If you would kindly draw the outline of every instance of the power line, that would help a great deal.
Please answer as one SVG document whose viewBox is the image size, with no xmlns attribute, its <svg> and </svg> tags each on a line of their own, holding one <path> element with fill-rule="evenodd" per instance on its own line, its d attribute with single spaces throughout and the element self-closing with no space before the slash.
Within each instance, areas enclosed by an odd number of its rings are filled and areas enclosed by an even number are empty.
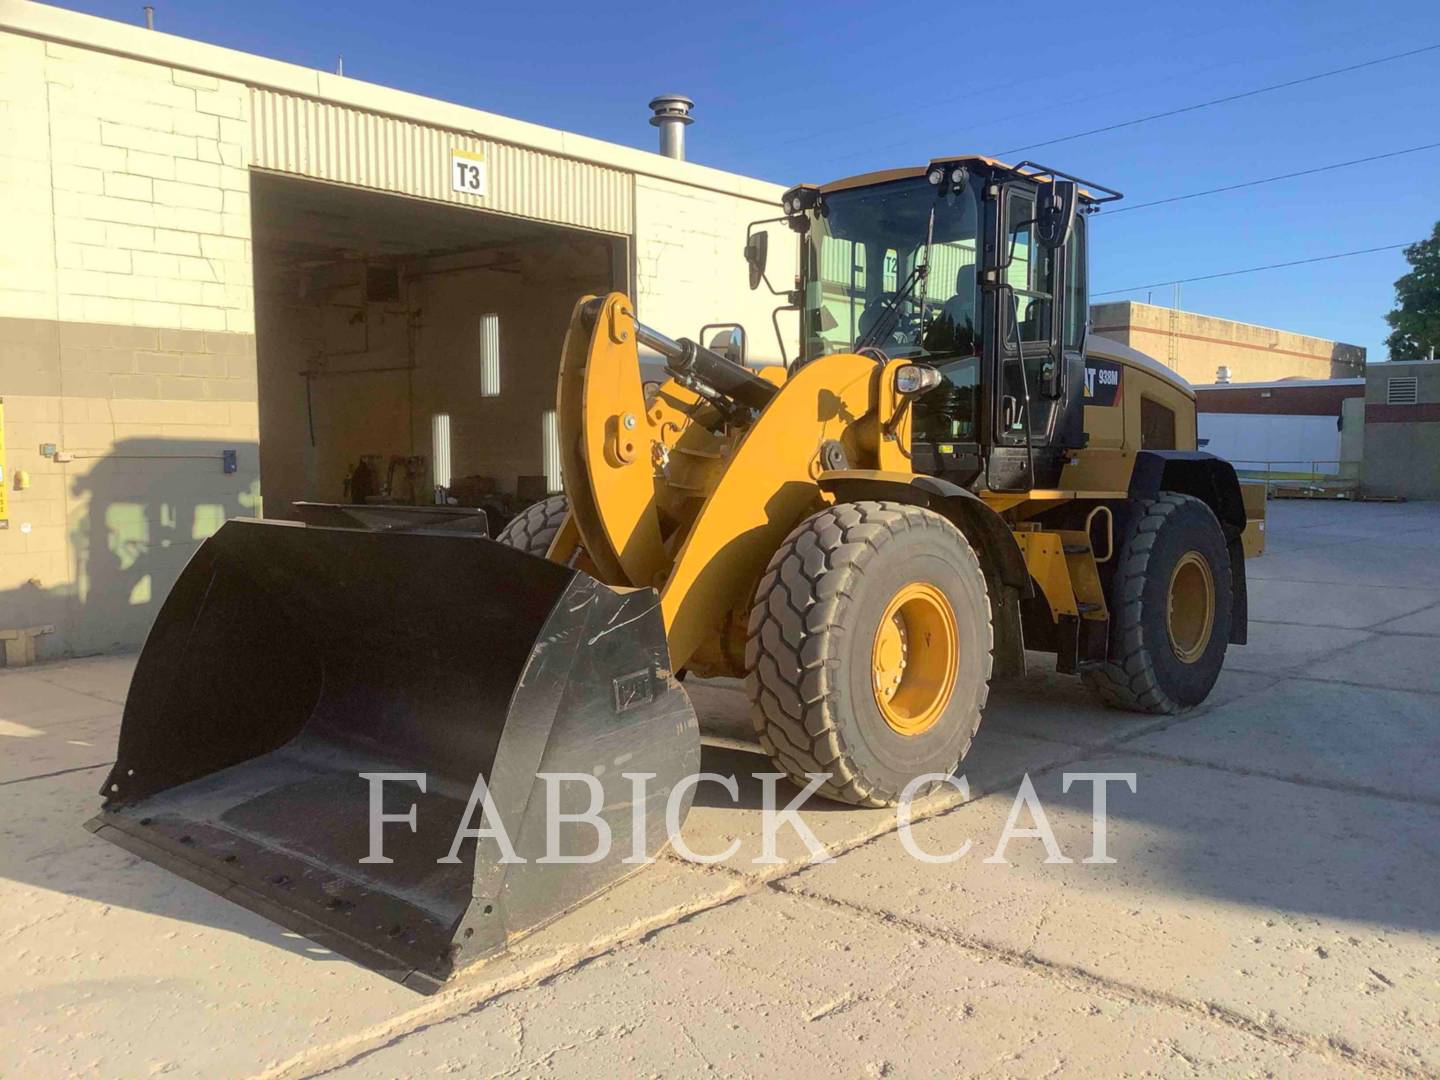
<svg viewBox="0 0 1440 1080">
<path fill-rule="evenodd" d="M 1022 146 L 999 152 L 995 156 L 1003 158 L 1015 154 L 1143 124 L 1152 121 L 1171 117 L 1339 75 L 1422 54 L 1440 49 L 1440 43 L 1427 46 L 1279 83 L 1253 89 L 1182 107 Z"/>
<path fill-rule="evenodd" d="M 947 140 L 953 140 L 966 133 L 983 130 L 1044 113 L 1054 113 L 1053 101 L 1042 106 L 1004 115 L 986 118 L 984 122 L 945 136 Z M 873 155 L 879 151 L 912 144 L 914 139 L 909 137 L 884 143 L 868 144 L 860 151 L 851 150 L 818 158 L 818 162 L 839 162 L 856 160 Z M 1120 87 L 1080 97 L 1070 97 L 1065 100 L 1069 107 L 1105 99 L 1137 88 L 1134 83 L 1126 87 Z M 1227 60 L 1184 70 L 1181 74 L 1196 75 L 1245 62 L 1244 60 Z M 1175 82 L 1173 72 L 1170 78 L 1139 84 L 1141 88 Z M 1036 80 L 1029 79 L 1006 85 L 1005 90 L 1013 91 L 1016 86 L 1034 84 Z M 910 114 L 914 110 L 904 110 L 888 118 L 892 120 Z M 833 131 L 852 131 L 854 125 L 833 129 Z M 963 148 L 950 141 L 945 145 Z M 783 145 L 789 145 L 800 140 L 793 139 Z M 1066 81 L 1073 84 L 1077 80 L 1072 77 Z M 961 95 L 957 100 L 965 99 L 967 95 Z M 944 104 L 946 99 L 941 99 L 937 104 Z"/>
<path fill-rule="evenodd" d="M 1105 214 L 1107 218 L 1119 213 L 1178 202 L 1210 195 L 1253 187 L 1288 179 L 1312 175 L 1350 166 L 1392 158 L 1431 149 L 1440 148 L 1440 142 L 1433 142 L 1428 144 L 1278 175 L 1146 202 L 1111 209 Z"/>
<path fill-rule="evenodd" d="M 1411 246 L 1410 242 L 1363 249 L 1304 259 L 1275 263 L 1243 269 L 1188 278 L 1156 282 L 1123 289 L 1110 290 L 1089 294 L 1093 297 L 1135 292 L 1166 286 L 1192 283 L 1249 274 L 1264 271 L 1327 261 L 1371 253 L 1394 250 Z"/>
<path fill-rule="evenodd" d="M 856 129 L 883 123 L 893 124 L 895 120 L 913 115 L 913 108 L 907 108 L 856 122 L 818 130 L 812 129 L 802 134 L 769 145 L 784 147 L 839 133 L 853 134 Z M 988 92 L 977 95 L 971 90 L 926 102 L 931 108 L 962 101 L 971 103 L 1002 95 L 1013 95 L 1017 86 L 1035 84 L 1038 79 L 1026 79 L 1019 82 L 1010 82 Z M 1248 62 L 1246 58 L 1225 60 L 1186 69 L 1178 73 L 1171 71 L 1167 77 L 1140 84 L 1139 88 L 1175 82 L 1178 74 L 1195 75 Z M 978 128 L 985 128 L 1043 113 L 1054 113 L 1054 103 L 1047 101 L 1045 105 L 1004 116 L 987 119 Z M 1067 105 L 1071 106 L 1112 97 L 1138 88 L 1132 83 L 1082 97 L 1067 97 Z M 858 154 L 852 151 L 821 160 L 844 160 L 909 143 L 910 138 L 877 145 L 868 145 Z M 1071 73 L 1066 83 L 1074 84 L 1100 72 L 1114 70 L 1106 66 L 1097 66 L 1080 74 Z M 971 127 L 945 137 L 949 139 L 977 128 Z"/>
</svg>

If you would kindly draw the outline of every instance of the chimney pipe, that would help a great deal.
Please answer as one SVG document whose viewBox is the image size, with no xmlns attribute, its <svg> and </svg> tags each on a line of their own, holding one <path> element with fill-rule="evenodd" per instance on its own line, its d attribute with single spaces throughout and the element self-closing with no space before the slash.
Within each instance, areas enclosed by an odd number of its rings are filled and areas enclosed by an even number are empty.
<svg viewBox="0 0 1440 1080">
<path fill-rule="evenodd" d="M 663 94 L 651 100 L 649 105 L 654 114 L 650 120 L 651 125 L 660 128 L 660 143 L 659 152 L 664 156 L 677 160 L 685 160 L 685 127 L 694 122 L 689 113 L 695 102 L 680 94 Z"/>
<path fill-rule="evenodd" d="M 153 31 L 154 29 L 154 5 L 143 5 L 143 10 L 146 28 Z"/>
</svg>

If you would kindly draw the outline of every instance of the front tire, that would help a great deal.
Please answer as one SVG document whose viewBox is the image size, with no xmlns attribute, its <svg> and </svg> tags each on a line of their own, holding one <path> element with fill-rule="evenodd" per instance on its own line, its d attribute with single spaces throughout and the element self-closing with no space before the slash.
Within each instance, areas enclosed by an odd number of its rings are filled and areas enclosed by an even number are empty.
<svg viewBox="0 0 1440 1080">
<path fill-rule="evenodd" d="M 950 775 L 968 750 L 988 694 L 993 643 L 988 592 L 979 560 L 962 533 L 946 519 L 924 508 L 892 502 L 859 502 L 838 505 L 814 514 L 793 531 L 773 557 L 758 588 L 748 626 L 746 662 L 752 720 L 763 748 L 777 765 L 803 786 L 809 773 L 829 774 L 819 792 L 838 801 L 873 807 L 894 805 L 907 785 L 923 773 Z M 922 794 L 940 785 L 935 779 L 918 791 Z"/>
<path fill-rule="evenodd" d="M 569 513 L 568 500 L 564 494 L 556 494 L 531 505 L 509 522 L 495 538 L 497 542 L 539 557 L 545 557 L 554 539 Z"/>
<path fill-rule="evenodd" d="M 1105 705 L 1128 711 L 1155 714 L 1173 714 L 1201 703 L 1211 691 L 1223 665 L 1230 632 L 1233 597 L 1227 544 L 1218 520 L 1208 505 L 1193 496 L 1167 492 L 1134 504 L 1109 596 L 1111 624 L 1108 662 L 1084 673 L 1084 680 Z"/>
</svg>

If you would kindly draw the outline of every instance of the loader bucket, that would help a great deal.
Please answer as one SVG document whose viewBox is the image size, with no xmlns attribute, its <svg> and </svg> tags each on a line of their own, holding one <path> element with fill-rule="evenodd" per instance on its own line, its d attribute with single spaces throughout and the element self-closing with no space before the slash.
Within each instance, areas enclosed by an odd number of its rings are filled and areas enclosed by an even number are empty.
<svg viewBox="0 0 1440 1080">
<path fill-rule="evenodd" d="M 164 604 L 135 669 L 103 809 L 86 827 L 104 838 L 418 990 L 434 990 L 458 965 L 503 949 L 509 940 L 570 909 L 640 866 L 636 854 L 654 855 L 666 844 L 666 805 L 679 780 L 699 768 L 696 714 L 671 672 L 658 601 L 652 589 L 613 590 L 579 571 L 522 553 L 472 533 L 343 529 L 237 519 L 202 544 Z M 566 814 L 595 809 L 612 834 L 611 846 L 592 861 L 536 861 L 547 854 L 582 858 L 597 851 L 598 825 L 547 814 L 551 802 Z M 383 800 L 383 812 L 413 819 L 380 824 L 384 862 L 371 861 L 373 798 Z M 505 861 L 495 835 L 454 839 L 467 820 L 469 829 L 503 829 L 520 861 Z M 478 775 L 487 785 L 498 822 L 469 805 Z M 565 780 L 538 774 L 585 774 Z"/>
<path fill-rule="evenodd" d="M 420 506 L 381 504 L 348 504 L 296 501 L 292 505 L 298 519 L 305 524 L 386 531 L 450 530 L 472 532 L 489 536 L 488 517 L 483 509 L 452 506 Z"/>
</svg>

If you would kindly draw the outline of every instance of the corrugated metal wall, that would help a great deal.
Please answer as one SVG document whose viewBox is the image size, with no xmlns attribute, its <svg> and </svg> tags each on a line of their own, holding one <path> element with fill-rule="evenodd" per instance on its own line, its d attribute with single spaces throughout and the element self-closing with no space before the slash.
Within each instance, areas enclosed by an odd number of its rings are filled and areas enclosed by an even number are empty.
<svg viewBox="0 0 1440 1080">
<path fill-rule="evenodd" d="M 926 286 L 926 293 L 929 300 L 942 302 L 955 294 L 958 273 L 962 268 L 973 266 L 976 261 L 974 240 L 943 243 L 935 242 L 930 250 L 931 270 Z M 848 292 L 853 261 L 855 274 L 854 287 L 857 293 L 863 293 L 865 286 L 865 247 L 840 239 L 835 239 L 823 245 L 821 253 L 821 274 L 827 292 Z M 885 259 L 883 289 L 890 292 L 897 288 L 897 260 L 891 255 Z M 1016 261 L 1024 259 L 1024 252 L 1017 250 Z M 1023 287 L 1025 279 L 1022 273 L 1016 284 Z"/>
<path fill-rule="evenodd" d="M 528 218 L 627 235 L 633 233 L 633 177 L 627 172 L 343 106 L 261 88 L 251 88 L 253 164 L 259 168 L 481 208 Z M 450 183 L 450 152 L 455 149 L 485 153 L 488 187 L 484 196 L 454 192 Z"/>
</svg>

